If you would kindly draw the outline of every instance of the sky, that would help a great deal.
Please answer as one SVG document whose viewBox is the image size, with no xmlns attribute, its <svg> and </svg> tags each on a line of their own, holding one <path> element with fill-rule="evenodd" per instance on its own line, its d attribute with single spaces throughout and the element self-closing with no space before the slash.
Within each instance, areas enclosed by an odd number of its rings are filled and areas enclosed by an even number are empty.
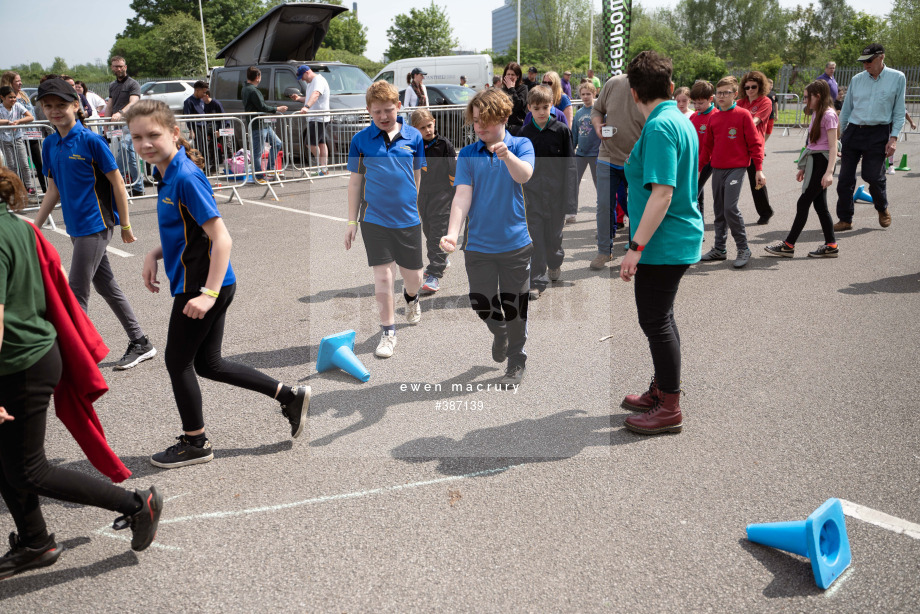
<svg viewBox="0 0 920 614">
<path fill-rule="evenodd" d="M 51 65 L 55 56 L 63 57 L 70 66 L 106 59 L 117 34 L 123 31 L 128 18 L 133 15 L 129 0 L 98 0 L 91 11 L 70 0 L 31 0 L 27 2 L 3 0 L 4 43 L 0 57 L 0 68 L 37 61 L 46 67 Z M 437 4 L 446 9 L 461 49 L 478 51 L 491 47 L 491 11 L 503 5 L 503 0 L 436 0 Z M 396 11 L 406 13 L 411 8 L 425 8 L 431 0 L 401 0 L 398 4 L 380 0 L 358 0 L 359 20 L 368 27 L 368 46 L 365 56 L 380 62 L 388 45 L 386 32 Z M 883 16 L 891 10 L 892 0 L 849 0 L 849 4 L 858 10 Z M 677 5 L 677 0 L 635 0 L 650 9 Z M 780 0 L 780 4 L 787 7 L 808 4 L 808 0 Z M 343 4 L 350 9 L 352 0 L 345 0 Z M 596 7 L 600 8 L 600 0 L 594 0 Z"/>
</svg>

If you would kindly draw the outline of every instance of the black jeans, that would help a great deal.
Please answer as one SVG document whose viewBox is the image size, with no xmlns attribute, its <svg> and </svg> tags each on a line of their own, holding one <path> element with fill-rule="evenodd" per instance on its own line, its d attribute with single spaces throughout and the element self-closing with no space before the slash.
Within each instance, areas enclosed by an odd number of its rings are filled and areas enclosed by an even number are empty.
<svg viewBox="0 0 920 614">
<path fill-rule="evenodd" d="M 40 507 L 39 496 L 85 505 L 89 505 L 126 514 L 132 513 L 136 506 L 134 493 L 82 473 L 49 465 L 44 450 L 47 412 L 50 398 L 61 377 L 62 361 L 57 341 L 37 363 L 25 370 L 0 377 L 0 405 L 16 419 L 0 424 L 0 492 L 13 517 L 22 545 L 40 546 L 47 538 L 47 529 Z"/>
<path fill-rule="evenodd" d="M 805 225 L 812 205 L 815 209 L 824 234 L 825 242 L 829 244 L 836 242 L 833 227 L 833 222 L 828 210 L 826 198 L 827 189 L 821 186 L 821 179 L 826 172 L 829 162 L 828 158 L 820 154 L 810 155 L 813 163 L 809 182 L 797 202 L 797 212 L 791 229 L 785 241 L 794 246 Z M 834 151 L 828 155 L 836 155 Z"/>
<path fill-rule="evenodd" d="M 533 250 L 531 258 L 530 281 L 531 288 L 545 289 L 549 283 L 547 269 L 560 268 L 565 254 L 562 244 L 566 213 L 563 208 L 562 198 L 552 194 L 536 195 L 527 194 L 525 198 L 527 203 L 526 211 L 527 227 L 533 242 Z"/>
<path fill-rule="evenodd" d="M 196 375 L 261 393 L 271 397 L 275 396 L 279 382 L 250 367 L 227 361 L 222 358 L 221 349 L 227 310 L 235 293 L 236 283 L 222 288 L 214 305 L 205 315 L 204 319 L 193 319 L 181 313 L 188 301 L 200 295 L 197 291 L 175 295 L 168 331 L 165 360 L 184 431 L 191 432 L 204 428 L 201 392 Z"/>
<path fill-rule="evenodd" d="M 760 190 L 756 189 L 756 170 L 753 160 L 747 169 L 747 173 L 749 181 L 751 193 L 753 198 L 756 211 L 761 218 L 773 216 L 773 210 L 769 203 L 767 187 L 763 186 Z"/>
<path fill-rule="evenodd" d="M 634 280 L 634 290 L 640 326 L 648 339 L 658 388 L 667 393 L 675 393 L 680 391 L 680 378 L 681 358 L 679 333 L 674 315 L 673 306 L 680 282 L 689 265 L 646 265 L 639 263 Z"/>
<path fill-rule="evenodd" d="M 447 234 L 453 193 L 453 189 L 429 194 L 420 194 L 418 200 L 418 208 L 425 240 L 427 256 L 429 263 L 424 273 L 439 279 L 443 277 L 448 255 L 439 246 L 440 238 Z"/>
<path fill-rule="evenodd" d="M 485 253 L 465 250 L 465 264 L 470 286 L 469 295 L 472 307 L 494 335 L 508 335 L 508 365 L 525 365 L 527 356 L 524 347 L 527 337 L 527 313 L 530 284 L 529 266 L 534 245 L 530 244 L 517 250 L 501 253 Z"/>
<path fill-rule="evenodd" d="M 698 180 L 698 208 L 702 217 L 704 210 L 704 189 L 705 185 L 712 175 L 713 171 L 711 164 L 707 163 L 699 173 Z"/>
<path fill-rule="evenodd" d="M 890 124 L 871 126 L 861 126 L 850 123 L 841 137 L 841 163 L 838 179 L 837 192 L 838 196 L 837 215 L 840 221 L 852 222 L 854 211 L 853 197 L 856 187 L 856 167 L 862 158 L 861 178 L 867 182 L 875 209 L 880 212 L 886 210 L 888 206 L 886 187 L 887 183 L 884 166 L 885 152 L 891 128 Z"/>
</svg>

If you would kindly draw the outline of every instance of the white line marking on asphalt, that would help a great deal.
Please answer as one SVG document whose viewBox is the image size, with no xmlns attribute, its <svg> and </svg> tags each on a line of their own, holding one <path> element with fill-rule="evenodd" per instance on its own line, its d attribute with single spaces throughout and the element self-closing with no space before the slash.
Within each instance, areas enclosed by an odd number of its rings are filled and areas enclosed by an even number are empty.
<svg viewBox="0 0 920 614">
<path fill-rule="evenodd" d="M 829 598 L 834 596 L 844 582 L 854 573 L 855 569 L 854 567 L 850 567 L 840 576 L 834 582 L 832 586 L 825 591 L 824 596 L 825 598 Z"/>
<path fill-rule="evenodd" d="M 323 496 L 313 498 L 295 502 L 231 511 L 212 512 L 161 520 L 160 525 L 199 520 L 234 517 L 282 510 L 314 504 L 356 498 L 454 481 L 499 473 L 520 465 L 512 465 L 495 469 L 491 469 L 457 476 L 452 476 L 412 483 L 402 484 L 355 492 Z"/>
<path fill-rule="evenodd" d="M 299 214 L 308 215 L 327 219 L 340 222 L 347 222 L 347 219 L 308 211 L 299 210 L 278 205 L 242 199 L 240 199 L 241 202 L 250 204 L 282 210 Z M 232 198 L 229 195 L 219 194 L 214 194 L 228 199 Z"/>
<path fill-rule="evenodd" d="M 899 534 L 903 534 L 916 539 L 920 540 L 920 525 L 897 517 L 892 516 L 874 509 L 841 499 L 844 514 L 851 517 Z"/>
<path fill-rule="evenodd" d="M 107 526 L 94 531 L 95 533 L 104 536 L 114 539 L 128 542 L 132 541 L 129 537 L 116 534 Z M 152 542 L 150 546 L 152 548 L 174 551 L 182 551 L 182 547 L 170 546 L 156 542 Z"/>
<path fill-rule="evenodd" d="M 121 257 L 128 258 L 133 257 L 133 254 L 126 252 L 110 246 L 107 246 L 106 249 L 110 252 Z M 51 230 L 58 234 L 65 236 L 69 236 L 66 231 L 58 227 Z"/>
</svg>

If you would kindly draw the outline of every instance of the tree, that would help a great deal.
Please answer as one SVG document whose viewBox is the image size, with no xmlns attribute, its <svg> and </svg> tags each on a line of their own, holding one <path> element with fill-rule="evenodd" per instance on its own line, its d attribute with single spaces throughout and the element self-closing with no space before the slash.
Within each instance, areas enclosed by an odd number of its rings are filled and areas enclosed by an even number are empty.
<svg viewBox="0 0 920 614">
<path fill-rule="evenodd" d="M 831 54 L 831 59 L 840 65 L 852 66 L 858 64 L 856 59 L 869 41 L 879 41 L 886 29 L 884 18 L 879 17 L 862 12 L 858 12 L 853 15 L 845 25 L 836 47 Z"/>
<path fill-rule="evenodd" d="M 51 73 L 58 74 L 66 74 L 68 71 L 68 67 L 66 62 L 64 58 L 57 56 L 54 59 L 53 63 L 49 70 Z"/>
<path fill-rule="evenodd" d="M 169 76 L 186 77 L 205 74 L 205 63 L 202 49 L 200 25 L 199 21 L 182 12 L 161 18 L 160 23 L 138 37 L 119 37 L 112 49 L 111 54 L 125 56 L 131 75 L 142 76 L 165 77 Z M 207 43 L 209 54 L 213 58 L 216 48 L 213 38 L 208 37 Z"/>
<path fill-rule="evenodd" d="M 915 65 L 920 64 L 920 21 L 920 0 L 894 0 L 893 7 L 888 19 L 889 27 L 886 45 L 886 65 Z"/>
<path fill-rule="evenodd" d="M 268 8 L 263 0 L 202 0 L 202 8 L 206 30 L 211 33 L 218 51 L 261 17 Z M 129 19 L 125 30 L 120 38 L 136 38 L 148 32 L 161 23 L 168 15 L 185 14 L 198 22 L 200 18 L 198 3 L 190 0 L 132 0 L 130 8 L 135 11 L 135 16 Z"/>
<path fill-rule="evenodd" d="M 747 65 L 758 59 L 781 55 L 785 48 L 790 12 L 782 9 L 777 0 L 681 0 L 674 14 L 676 27 L 681 38 L 705 46 L 711 45 L 717 56 L 737 63 Z"/>
<path fill-rule="evenodd" d="M 423 9 L 410 9 L 409 14 L 400 14 L 395 17 L 393 25 L 387 29 L 387 37 L 390 44 L 386 54 L 391 61 L 409 57 L 422 57 L 446 55 L 459 43 L 454 37 L 446 12 L 432 1 L 431 5 Z"/>
<path fill-rule="evenodd" d="M 522 41 L 534 46 L 543 47 L 550 58 L 570 62 L 588 48 L 590 41 L 590 12 L 592 8 L 589 0 L 521 0 Z"/>
<path fill-rule="evenodd" d="M 821 43 L 819 30 L 821 26 L 819 15 L 814 11 L 814 5 L 810 4 L 806 7 L 799 6 L 792 10 L 789 30 L 791 34 L 784 58 L 790 63 L 806 66 L 812 65 L 819 52 L 819 47 Z"/>
<path fill-rule="evenodd" d="M 846 0 L 820 0 L 817 15 L 818 24 L 816 29 L 822 48 L 826 50 L 833 49 L 837 44 L 839 39 L 842 34 L 847 23 L 853 16 L 855 12 L 849 5 Z"/>
</svg>

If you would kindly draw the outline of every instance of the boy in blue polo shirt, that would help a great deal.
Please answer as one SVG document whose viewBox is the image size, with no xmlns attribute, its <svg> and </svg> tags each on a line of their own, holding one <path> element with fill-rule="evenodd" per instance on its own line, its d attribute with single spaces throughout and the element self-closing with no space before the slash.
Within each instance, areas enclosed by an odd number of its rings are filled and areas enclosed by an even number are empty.
<svg viewBox="0 0 920 614">
<path fill-rule="evenodd" d="M 355 135 L 351 142 L 347 167 L 351 174 L 348 187 L 348 218 L 345 242 L 346 250 L 350 249 L 356 235 L 359 223 L 367 254 L 368 262 L 374 273 L 375 295 L 379 311 L 382 333 L 375 355 L 384 359 L 392 356 L 396 343 L 395 331 L 393 262 L 398 266 L 404 281 L 404 297 L 406 301 L 406 322 L 417 325 L 421 315 L 419 292 L 422 282 L 423 259 L 421 222 L 418 211 L 418 187 L 421 181 L 421 170 L 426 164 L 424 144 L 421 133 L 397 116 L 400 105 L 398 92 L 394 86 L 384 81 L 377 81 L 368 88 L 366 95 L 367 109 L 374 123 Z"/>
<path fill-rule="evenodd" d="M 497 362 L 508 360 L 506 373 L 499 383 L 517 389 L 525 373 L 526 354 L 524 348 L 527 336 L 526 320 L 530 286 L 530 264 L 533 245 L 528 231 L 524 203 L 523 184 L 531 179 L 535 162 L 534 149 L 529 139 L 513 137 L 505 129 L 505 124 L 512 111 L 512 100 L 498 88 L 479 91 L 468 103 L 465 113 L 466 121 L 471 124 L 480 140 L 463 148 L 458 157 L 455 179 L 456 194 L 453 201 L 447 235 L 441 239 L 440 246 L 449 253 L 455 251 L 462 222 L 467 218 L 467 234 L 464 249 L 471 305 L 493 334 L 492 359 Z"/>
</svg>

